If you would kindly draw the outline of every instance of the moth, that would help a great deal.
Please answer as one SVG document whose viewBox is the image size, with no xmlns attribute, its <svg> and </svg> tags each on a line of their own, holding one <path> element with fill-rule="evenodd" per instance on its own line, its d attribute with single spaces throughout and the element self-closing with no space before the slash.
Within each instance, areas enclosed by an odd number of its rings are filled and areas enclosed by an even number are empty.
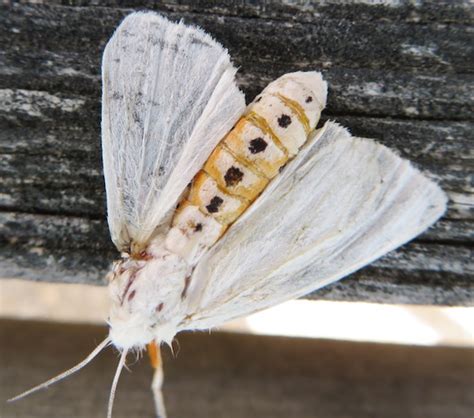
<svg viewBox="0 0 474 418">
<path fill-rule="evenodd" d="M 370 139 L 352 137 L 348 130 L 331 121 L 316 129 L 327 98 L 327 85 L 318 71 L 288 73 L 269 84 L 247 107 L 235 80 L 236 71 L 226 50 L 201 29 L 170 21 L 154 13 L 139 12 L 126 17 L 107 44 L 103 57 L 102 140 L 109 226 L 112 239 L 121 254 L 108 275 L 111 303 L 109 336 L 78 366 L 13 399 L 47 386 L 81 368 L 110 343 L 121 352 L 108 407 L 109 418 L 120 372 L 130 351 L 149 349 L 156 372 L 152 385 L 158 418 L 166 416 L 161 389 L 163 375 L 159 350 L 162 343 L 170 344 L 179 331 L 212 329 L 225 322 L 304 295 L 352 273 L 420 234 L 445 212 L 447 198 L 441 189 L 396 153 Z"/>
</svg>

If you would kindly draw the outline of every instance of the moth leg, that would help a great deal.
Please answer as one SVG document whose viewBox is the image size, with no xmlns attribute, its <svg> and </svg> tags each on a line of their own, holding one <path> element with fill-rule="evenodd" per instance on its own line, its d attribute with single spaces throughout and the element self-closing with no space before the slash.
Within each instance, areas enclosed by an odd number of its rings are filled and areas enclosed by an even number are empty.
<svg viewBox="0 0 474 418">
<path fill-rule="evenodd" d="M 162 358 L 159 344 L 152 342 L 147 346 L 151 364 L 154 369 L 154 374 L 152 383 L 151 387 L 153 394 L 155 404 L 156 416 L 158 418 L 166 418 L 166 413 L 163 396 L 162 389 L 163 382 L 164 378 Z"/>
</svg>

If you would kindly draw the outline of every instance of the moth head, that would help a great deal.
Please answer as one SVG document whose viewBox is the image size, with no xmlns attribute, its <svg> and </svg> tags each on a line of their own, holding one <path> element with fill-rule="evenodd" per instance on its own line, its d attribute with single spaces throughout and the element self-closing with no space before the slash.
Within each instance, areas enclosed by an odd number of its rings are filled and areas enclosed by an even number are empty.
<svg viewBox="0 0 474 418">
<path fill-rule="evenodd" d="M 180 299 L 185 286 L 188 269 L 187 264 L 177 255 L 162 248 L 147 247 L 139 256 L 125 256 L 120 261 L 116 262 L 109 276 L 109 291 L 112 302 L 109 318 L 110 332 L 110 339 L 115 346 L 120 349 L 142 348 L 151 341 L 161 341 L 170 343 L 177 331 L 177 325 L 180 320 L 179 313 Z"/>
</svg>

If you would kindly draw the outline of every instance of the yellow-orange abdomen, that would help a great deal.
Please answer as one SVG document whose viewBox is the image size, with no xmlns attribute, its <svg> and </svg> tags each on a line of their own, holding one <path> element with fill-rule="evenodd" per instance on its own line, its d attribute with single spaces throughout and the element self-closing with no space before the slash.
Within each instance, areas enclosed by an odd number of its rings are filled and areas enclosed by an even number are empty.
<svg viewBox="0 0 474 418">
<path fill-rule="evenodd" d="M 215 243 L 225 231 L 246 209 L 258 196 L 289 159 L 293 158 L 315 128 L 326 102 L 327 86 L 318 72 L 298 72 L 284 75 L 270 84 L 247 108 L 245 114 L 226 137 L 222 140 L 211 154 L 201 171 L 195 176 L 187 196 L 180 204 L 174 216 L 172 227 L 166 239 L 166 245 L 168 249 L 180 255 L 193 266 L 202 254 Z"/>
</svg>

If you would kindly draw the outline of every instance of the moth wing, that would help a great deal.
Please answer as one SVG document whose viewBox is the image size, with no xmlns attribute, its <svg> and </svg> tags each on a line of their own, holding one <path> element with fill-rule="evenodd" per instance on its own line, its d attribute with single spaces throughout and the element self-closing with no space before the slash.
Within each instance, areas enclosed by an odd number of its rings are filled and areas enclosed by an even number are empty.
<svg viewBox="0 0 474 418">
<path fill-rule="evenodd" d="M 299 297 L 348 275 L 415 237 L 432 224 L 444 213 L 447 199 L 443 191 L 406 161 L 387 148 L 371 140 L 351 137 L 348 131 L 329 121 L 323 128 L 272 183 L 242 217 L 229 230 L 198 264 L 191 278 L 188 294 L 187 318 L 182 325 L 182 329 L 201 329 L 215 327 L 230 319 L 246 315 L 293 298 Z"/>
<path fill-rule="evenodd" d="M 235 83 L 234 77 L 236 72 L 225 49 L 202 30 L 179 23 L 174 23 L 154 13 L 135 13 L 128 16 L 117 29 L 105 48 L 103 59 L 102 136 L 104 172 L 107 194 L 108 220 L 113 241 L 119 250 L 127 250 L 131 243 L 146 243 L 157 227 L 167 222 L 187 185 L 202 166 L 219 141 L 231 128 L 245 108 L 245 100 Z"/>
</svg>

